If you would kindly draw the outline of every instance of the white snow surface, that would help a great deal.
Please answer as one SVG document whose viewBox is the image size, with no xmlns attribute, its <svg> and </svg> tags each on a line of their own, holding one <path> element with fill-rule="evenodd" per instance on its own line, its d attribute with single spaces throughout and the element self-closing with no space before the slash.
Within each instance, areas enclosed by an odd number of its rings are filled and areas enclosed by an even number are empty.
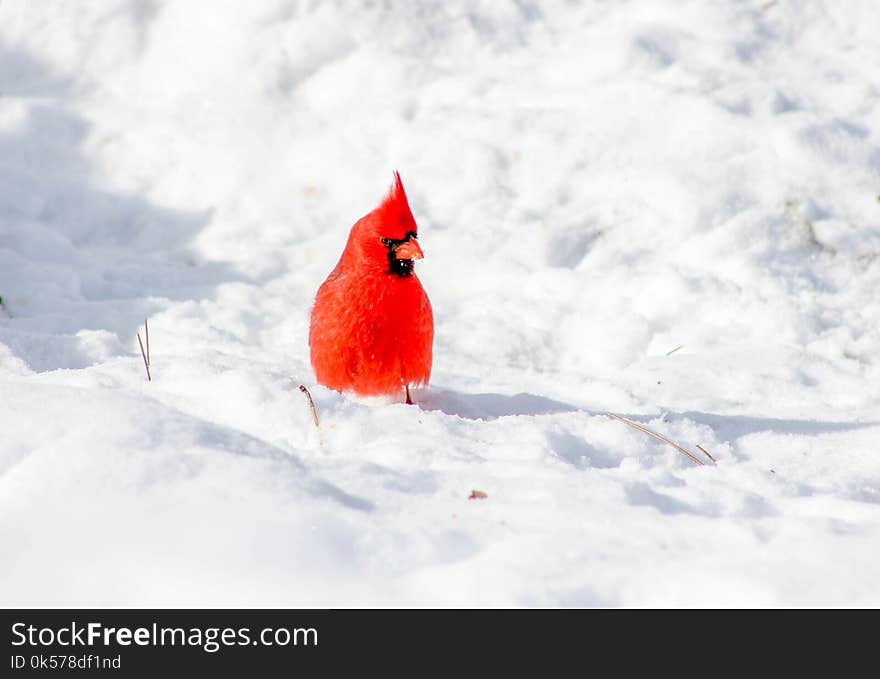
<svg viewBox="0 0 880 679">
<path fill-rule="evenodd" d="M 0 6 L 0 602 L 8 606 L 826 606 L 880 606 L 880 14 L 875 0 L 424 1 L 411 3 L 327 1 L 4 0 Z M 307 355 L 308 314 L 315 292 L 338 258 L 352 223 L 378 204 L 396 170 L 401 171 L 427 257 L 416 268 L 435 309 L 436 331 L 433 381 L 415 394 L 418 405 L 341 395 L 316 385 Z M 698 443 L 719 461 L 699 467 L 671 447 L 606 415 L 628 416 L 704 458 Z M 136 336 L 149 317 L 152 381 L 148 383 Z M 310 386 L 322 424 L 315 429 L 300 384 Z"/>
</svg>

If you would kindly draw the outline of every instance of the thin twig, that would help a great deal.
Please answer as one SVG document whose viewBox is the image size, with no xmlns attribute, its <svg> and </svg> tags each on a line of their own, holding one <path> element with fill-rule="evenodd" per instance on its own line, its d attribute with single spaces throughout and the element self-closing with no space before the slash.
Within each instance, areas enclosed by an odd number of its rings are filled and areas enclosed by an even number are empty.
<svg viewBox="0 0 880 679">
<path fill-rule="evenodd" d="M 695 463 L 702 466 L 706 464 L 699 459 L 680 446 L 663 436 L 643 426 L 616 414 L 608 412 L 607 415 L 660 440 L 671 446 L 683 454 Z"/>
<path fill-rule="evenodd" d="M 152 381 L 151 380 L 150 368 L 146 353 L 145 353 L 143 344 L 139 333 L 137 333 L 137 337 L 139 342 L 140 348 L 144 362 L 145 367 L 148 379 L 148 381 Z"/>
<path fill-rule="evenodd" d="M 319 426 L 319 421 L 315 406 L 313 400 L 309 391 L 306 386 L 301 384 L 299 387 L 300 391 L 304 393 L 308 401 L 312 416 L 314 424 L 317 429 Z"/>
<path fill-rule="evenodd" d="M 146 351 L 146 362 L 147 366 L 150 366 L 150 345 L 148 324 L 148 320 L 145 318 L 145 329 Z"/>
<path fill-rule="evenodd" d="M 717 464 L 717 460 L 704 448 L 699 444 L 696 444 L 696 447 L 708 457 L 712 462 Z"/>
</svg>

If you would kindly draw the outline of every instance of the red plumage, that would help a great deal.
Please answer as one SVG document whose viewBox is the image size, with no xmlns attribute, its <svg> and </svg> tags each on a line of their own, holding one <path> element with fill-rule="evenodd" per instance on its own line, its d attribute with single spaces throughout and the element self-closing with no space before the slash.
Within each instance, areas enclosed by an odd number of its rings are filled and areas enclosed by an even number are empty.
<svg viewBox="0 0 880 679">
<path fill-rule="evenodd" d="M 393 185 L 381 204 L 354 224 L 343 252 L 336 266 L 318 290 L 311 314 L 309 341 L 311 361 L 319 383 L 338 391 L 350 391 L 363 396 L 406 393 L 409 402 L 409 387 L 427 384 L 431 374 L 434 327 L 432 309 L 426 294 L 414 271 L 413 260 L 423 256 L 417 241 L 417 229 L 399 174 L 395 172 Z"/>
</svg>

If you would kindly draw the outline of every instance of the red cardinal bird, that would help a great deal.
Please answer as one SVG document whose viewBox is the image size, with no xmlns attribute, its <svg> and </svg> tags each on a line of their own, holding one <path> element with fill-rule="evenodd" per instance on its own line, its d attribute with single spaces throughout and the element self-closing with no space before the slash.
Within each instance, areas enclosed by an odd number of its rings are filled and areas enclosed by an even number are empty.
<svg viewBox="0 0 880 679">
<path fill-rule="evenodd" d="M 413 260 L 424 258 L 417 240 L 417 229 L 399 174 L 395 172 L 393 185 L 381 205 L 354 224 L 343 252 L 336 266 L 318 290 L 311 314 L 309 341 L 311 360 L 318 382 L 337 391 L 350 391 L 362 396 L 399 394 L 401 389 L 405 390 L 406 402 L 412 403 L 408 387 L 427 384 L 432 365 L 433 315 L 429 300 L 414 270 Z"/>
</svg>

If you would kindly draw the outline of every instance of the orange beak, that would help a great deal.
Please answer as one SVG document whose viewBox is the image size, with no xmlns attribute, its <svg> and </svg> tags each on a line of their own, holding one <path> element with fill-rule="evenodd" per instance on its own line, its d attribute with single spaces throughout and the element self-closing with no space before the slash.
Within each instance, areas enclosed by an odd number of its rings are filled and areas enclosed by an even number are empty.
<svg viewBox="0 0 880 679">
<path fill-rule="evenodd" d="M 395 255 L 396 259 L 401 260 L 412 260 L 425 258 L 423 252 L 418 243 L 413 238 L 401 244 L 396 248 Z"/>
</svg>

